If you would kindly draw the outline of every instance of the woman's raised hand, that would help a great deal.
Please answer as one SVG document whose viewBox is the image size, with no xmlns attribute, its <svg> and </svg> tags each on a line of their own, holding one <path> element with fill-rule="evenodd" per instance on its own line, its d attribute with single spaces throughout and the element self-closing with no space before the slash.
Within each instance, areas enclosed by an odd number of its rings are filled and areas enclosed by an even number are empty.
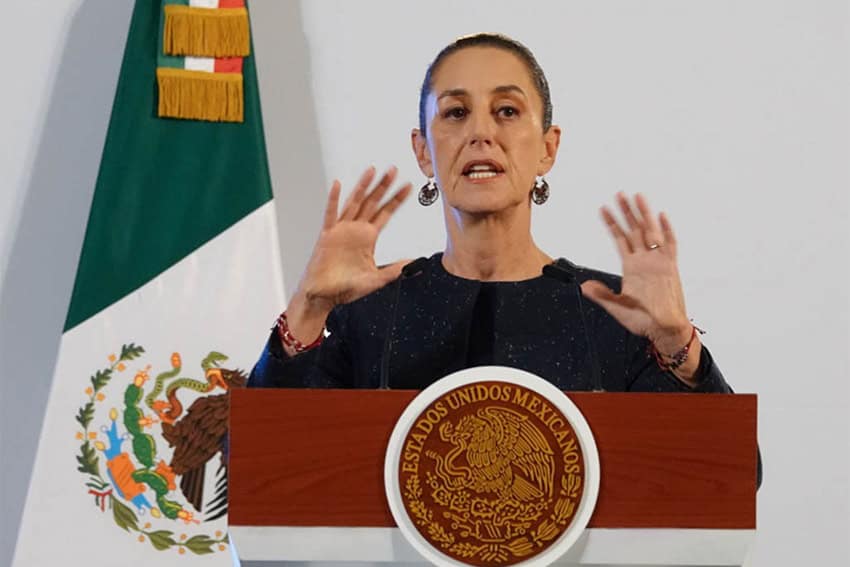
<svg viewBox="0 0 850 567">
<path fill-rule="evenodd" d="M 659 352 L 669 355 L 677 352 L 691 340 L 693 329 L 687 315 L 683 291 L 677 265 L 677 249 L 675 235 L 668 219 L 663 212 L 656 218 L 651 211 L 647 201 L 641 194 L 635 195 L 633 206 L 621 192 L 616 198 L 625 222 L 624 228 L 607 206 L 601 209 L 601 215 L 617 246 L 622 262 L 623 277 L 621 290 L 618 295 L 601 282 L 592 280 L 582 283 L 583 294 L 597 303 L 633 334 L 644 336 L 651 340 Z M 699 357 L 699 340 L 694 338 L 696 344 L 692 344 L 688 359 L 675 373 L 688 382 L 696 370 Z"/>
<path fill-rule="evenodd" d="M 321 232 L 299 285 L 287 308 L 287 317 L 290 330 L 295 337 L 306 343 L 318 336 L 331 309 L 337 305 L 353 301 L 383 286 L 398 277 L 407 259 L 380 268 L 375 264 L 374 255 L 378 235 L 398 208 L 410 194 L 412 186 L 409 182 L 396 191 L 384 204 L 380 203 L 397 177 L 397 168 L 391 167 L 370 190 L 376 175 L 376 168 L 370 167 L 365 171 L 339 212 L 340 181 L 334 181 L 328 199 Z"/>
</svg>

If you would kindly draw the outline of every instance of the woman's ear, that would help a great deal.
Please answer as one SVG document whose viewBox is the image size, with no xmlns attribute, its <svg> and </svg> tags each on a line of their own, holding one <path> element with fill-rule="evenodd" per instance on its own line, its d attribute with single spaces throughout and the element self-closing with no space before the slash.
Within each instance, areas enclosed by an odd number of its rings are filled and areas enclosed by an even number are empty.
<svg viewBox="0 0 850 567">
<path fill-rule="evenodd" d="M 428 178 L 434 177 L 433 165 L 427 141 L 424 135 L 418 128 L 414 128 L 411 133 L 411 138 L 412 148 L 421 171 Z"/>
<path fill-rule="evenodd" d="M 547 131 L 543 134 L 544 148 L 545 152 L 538 165 L 537 175 L 542 176 L 549 172 L 554 165 L 557 155 L 560 143 L 561 135 L 561 130 L 559 126 L 555 125 L 551 125 Z"/>
</svg>

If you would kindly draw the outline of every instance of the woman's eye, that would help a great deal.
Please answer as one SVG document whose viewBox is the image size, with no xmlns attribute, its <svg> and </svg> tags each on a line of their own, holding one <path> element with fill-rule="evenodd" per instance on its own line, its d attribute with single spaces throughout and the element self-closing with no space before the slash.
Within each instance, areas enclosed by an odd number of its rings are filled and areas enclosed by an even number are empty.
<svg viewBox="0 0 850 567">
<path fill-rule="evenodd" d="M 457 120 L 465 117 L 467 113 L 466 109 L 462 107 L 454 107 L 445 111 L 443 115 L 446 118 L 453 119 Z"/>
<path fill-rule="evenodd" d="M 505 118 L 511 118 L 516 116 L 520 113 L 515 107 L 509 106 L 500 107 L 497 111 L 498 115 Z"/>
</svg>

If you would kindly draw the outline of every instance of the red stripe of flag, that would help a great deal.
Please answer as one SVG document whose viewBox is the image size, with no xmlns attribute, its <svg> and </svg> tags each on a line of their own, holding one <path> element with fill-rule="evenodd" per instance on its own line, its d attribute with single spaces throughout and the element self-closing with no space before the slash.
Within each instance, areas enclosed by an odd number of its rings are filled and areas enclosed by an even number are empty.
<svg viewBox="0 0 850 567">
<path fill-rule="evenodd" d="M 242 73 L 243 65 L 243 57 L 230 57 L 228 58 L 216 58 L 214 62 L 214 73 Z"/>
</svg>

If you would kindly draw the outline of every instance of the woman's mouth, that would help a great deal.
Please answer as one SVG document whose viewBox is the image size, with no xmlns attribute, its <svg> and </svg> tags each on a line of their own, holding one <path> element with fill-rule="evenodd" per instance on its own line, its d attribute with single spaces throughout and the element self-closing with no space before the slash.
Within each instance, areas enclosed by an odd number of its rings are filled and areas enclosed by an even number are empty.
<svg viewBox="0 0 850 567">
<path fill-rule="evenodd" d="M 496 163 L 488 161 L 480 161 L 478 162 L 472 162 L 466 165 L 463 171 L 463 175 L 471 180 L 484 180 L 494 178 L 505 171 Z"/>
</svg>

